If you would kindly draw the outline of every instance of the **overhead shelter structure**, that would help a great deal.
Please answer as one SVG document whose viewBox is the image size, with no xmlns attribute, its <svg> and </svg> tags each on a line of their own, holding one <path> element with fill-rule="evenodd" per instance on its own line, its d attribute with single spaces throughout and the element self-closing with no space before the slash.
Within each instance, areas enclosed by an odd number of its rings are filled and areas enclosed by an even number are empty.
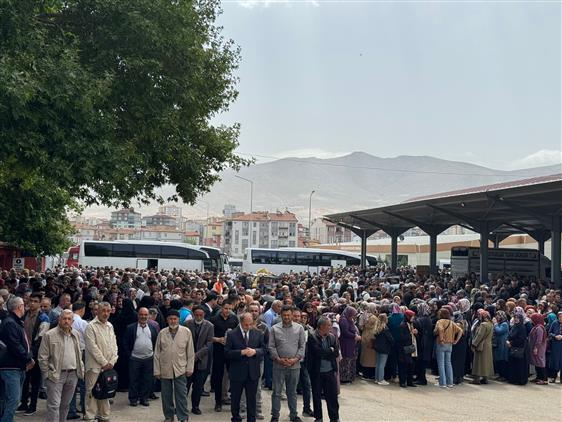
<svg viewBox="0 0 562 422">
<path fill-rule="evenodd" d="M 544 253 L 544 242 L 551 238 L 552 279 L 557 286 L 562 286 L 561 273 L 562 173 L 552 175 L 482 186 L 415 198 L 399 204 L 370 209 L 331 214 L 323 217 L 327 220 L 349 229 L 361 238 L 361 254 L 363 267 L 366 262 L 367 238 L 379 230 L 386 232 L 391 238 L 391 267 L 394 272 L 397 266 L 398 237 L 412 227 L 419 227 L 430 236 L 430 272 L 434 275 L 437 271 L 437 235 L 453 225 L 462 226 L 480 234 L 480 277 L 482 282 L 488 281 L 488 242 L 492 242 L 497 247 L 501 241 L 513 234 L 527 233 L 538 242 L 541 253 Z"/>
</svg>

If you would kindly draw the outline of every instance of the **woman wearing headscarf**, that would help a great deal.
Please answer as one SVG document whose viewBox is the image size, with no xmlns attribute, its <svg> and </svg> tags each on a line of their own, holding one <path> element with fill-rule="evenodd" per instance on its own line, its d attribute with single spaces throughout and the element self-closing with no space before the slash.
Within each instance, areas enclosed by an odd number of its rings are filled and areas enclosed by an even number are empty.
<svg viewBox="0 0 562 422">
<path fill-rule="evenodd" d="M 528 372 L 529 370 L 526 350 L 527 342 L 527 331 L 525 325 L 525 315 L 523 309 L 519 307 L 516 307 L 513 320 L 513 324 L 508 335 L 507 345 L 509 349 L 508 370 L 508 381 L 513 384 L 524 385 L 528 382 Z"/>
<path fill-rule="evenodd" d="M 363 330 L 361 334 L 361 341 L 360 364 L 362 368 L 364 378 L 369 379 L 375 379 L 376 353 L 373 347 L 374 334 L 378 319 L 376 315 L 369 312 L 369 316 L 363 325 Z"/>
<path fill-rule="evenodd" d="M 493 321 L 494 327 L 494 331 L 492 343 L 493 345 L 493 351 L 494 369 L 498 376 L 497 381 L 503 381 L 507 380 L 507 372 L 508 356 L 507 339 L 509 331 L 509 325 L 505 311 L 498 310 Z"/>
<path fill-rule="evenodd" d="M 550 351 L 549 368 L 551 372 L 551 383 L 555 383 L 557 376 L 558 372 L 562 371 L 562 311 L 557 313 L 557 320 L 551 323 L 548 333 L 549 338 L 550 342 Z M 561 377 L 561 383 L 562 381 L 562 375 Z"/>
<path fill-rule="evenodd" d="M 460 311 L 456 311 L 453 315 L 453 322 L 462 330 L 462 334 L 459 340 L 453 345 L 452 349 L 451 362 L 453 370 L 453 383 L 457 385 L 462 383 L 466 372 L 466 362 L 468 351 L 468 325 L 464 318 L 464 314 Z"/>
<path fill-rule="evenodd" d="M 355 324 L 355 320 L 357 316 L 357 310 L 351 306 L 346 306 L 339 321 L 340 333 L 340 347 L 342 356 L 342 360 L 340 364 L 340 379 L 342 383 L 351 383 L 355 379 L 356 373 L 357 347 L 357 342 L 361 341 L 361 337 Z"/>
<path fill-rule="evenodd" d="M 125 392 L 128 388 L 129 382 L 129 375 L 128 360 L 123 342 L 127 326 L 137 321 L 138 319 L 133 303 L 130 299 L 122 299 L 122 306 L 115 318 L 113 324 L 118 346 L 118 359 L 115 365 L 115 369 L 118 374 L 118 389 Z"/>
<path fill-rule="evenodd" d="M 417 332 L 413 325 L 413 321 L 415 316 L 414 312 L 410 310 L 406 310 L 404 314 L 404 320 L 399 326 L 398 355 L 398 366 L 400 387 L 404 388 L 408 387 L 417 387 L 413 382 L 414 364 L 414 360 L 417 356 L 416 338 L 415 336 Z"/>
<path fill-rule="evenodd" d="M 400 326 L 404 320 L 404 314 L 401 313 L 400 306 L 394 302 L 389 305 L 391 313 L 388 319 L 388 328 L 393 337 L 394 341 L 392 349 L 389 355 L 385 369 L 385 380 L 396 380 L 399 351 L 399 347 L 398 344 L 400 340 Z"/>
<path fill-rule="evenodd" d="M 544 315 L 537 313 L 533 313 L 530 318 L 533 324 L 529 337 L 530 364 L 535 366 L 537 376 L 535 382 L 539 385 L 547 385 L 546 358 L 547 333 L 544 324 Z"/>
<path fill-rule="evenodd" d="M 433 345 L 434 339 L 432 322 L 430 317 L 431 311 L 429 305 L 424 301 L 417 304 L 417 316 L 414 321 L 414 328 L 418 331 L 416 336 L 418 351 L 418 357 L 415 363 L 416 384 L 421 385 L 427 385 L 426 372 L 426 368 L 430 365 L 433 354 Z"/>
<path fill-rule="evenodd" d="M 489 313 L 483 309 L 479 309 L 477 316 L 480 321 L 471 342 L 471 348 L 473 352 L 473 363 L 472 374 L 474 377 L 473 384 L 488 384 L 488 378 L 494 375 L 493 365 L 492 341 L 493 333 L 493 327 Z"/>
</svg>

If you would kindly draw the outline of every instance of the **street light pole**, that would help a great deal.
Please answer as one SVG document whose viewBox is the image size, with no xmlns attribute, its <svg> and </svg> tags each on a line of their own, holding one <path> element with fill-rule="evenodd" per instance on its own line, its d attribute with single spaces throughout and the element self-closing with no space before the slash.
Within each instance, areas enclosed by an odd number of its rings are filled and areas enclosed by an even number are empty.
<svg viewBox="0 0 562 422">
<path fill-rule="evenodd" d="M 308 235 L 309 241 L 311 238 L 311 206 L 312 196 L 315 192 L 315 190 L 312 190 L 309 197 L 309 209 L 308 228 Z"/>
<path fill-rule="evenodd" d="M 251 187 L 250 198 L 250 215 L 253 211 L 253 181 L 249 179 L 247 179 L 238 175 L 234 175 L 235 177 L 250 183 Z"/>
</svg>

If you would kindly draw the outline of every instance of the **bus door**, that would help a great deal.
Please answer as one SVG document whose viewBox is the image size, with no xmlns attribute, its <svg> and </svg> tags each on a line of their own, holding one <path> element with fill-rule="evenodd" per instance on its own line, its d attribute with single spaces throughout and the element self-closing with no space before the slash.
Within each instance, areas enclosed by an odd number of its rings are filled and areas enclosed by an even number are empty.
<svg viewBox="0 0 562 422">
<path fill-rule="evenodd" d="M 147 269 L 148 267 L 148 260 L 146 259 L 137 259 L 136 262 L 136 268 L 139 269 Z"/>
</svg>

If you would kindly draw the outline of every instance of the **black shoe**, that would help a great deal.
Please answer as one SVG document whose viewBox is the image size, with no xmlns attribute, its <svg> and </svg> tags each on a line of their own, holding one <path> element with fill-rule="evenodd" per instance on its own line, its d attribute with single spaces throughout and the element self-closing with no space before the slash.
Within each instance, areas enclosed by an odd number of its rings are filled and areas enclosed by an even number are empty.
<svg viewBox="0 0 562 422">
<path fill-rule="evenodd" d="M 76 414 L 69 414 L 66 419 L 69 420 L 76 420 L 81 418 L 80 415 Z"/>
<path fill-rule="evenodd" d="M 157 397 L 153 392 L 149 397 L 150 400 L 155 400 L 159 399 L 158 395 Z"/>
<path fill-rule="evenodd" d="M 407 383 L 407 386 L 410 387 L 416 387 L 418 386 L 413 383 Z"/>
<path fill-rule="evenodd" d="M 480 384 L 488 384 L 488 380 L 486 378 L 482 378 L 482 381 L 481 379 Z"/>
<path fill-rule="evenodd" d="M 192 408 L 191 413 L 195 415 L 201 415 L 202 413 L 200 409 L 198 408 Z"/>
<path fill-rule="evenodd" d="M 415 381 L 414 384 L 421 386 L 423 386 L 427 385 L 427 381 Z"/>
<path fill-rule="evenodd" d="M 222 404 L 226 405 L 230 405 L 231 404 L 231 400 L 230 399 L 226 399 L 222 401 Z"/>
<path fill-rule="evenodd" d="M 214 408 L 215 412 L 222 412 L 222 406 L 218 404 L 214 406 L 216 407 Z"/>
<path fill-rule="evenodd" d="M 145 400 L 140 402 L 141 405 L 146 407 L 150 406 L 150 404 L 148 400 Z"/>
<path fill-rule="evenodd" d="M 36 410 L 37 409 L 29 407 L 31 408 L 29 408 L 24 412 L 24 416 L 31 416 L 35 415 L 36 411 Z"/>
<path fill-rule="evenodd" d="M 38 394 L 39 399 L 45 400 L 47 399 L 47 395 L 45 391 L 40 391 L 39 396 Z"/>
<path fill-rule="evenodd" d="M 206 391 L 203 391 L 201 394 L 202 397 L 209 397 L 210 395 L 210 393 Z"/>
<path fill-rule="evenodd" d="M 271 422 L 279 422 L 279 418 L 277 417 L 272 417 L 270 421 Z"/>
<path fill-rule="evenodd" d="M 406 384 L 402 384 L 401 382 L 400 386 L 401 388 L 405 388 L 408 386 Z"/>
<path fill-rule="evenodd" d="M 321 419 L 315 419 L 314 422 L 323 422 L 323 420 Z"/>
<path fill-rule="evenodd" d="M 301 418 L 297 416 L 298 417 L 296 417 L 292 419 L 289 420 L 292 422 L 303 422 Z"/>
<path fill-rule="evenodd" d="M 314 417 L 314 414 L 312 410 L 310 409 L 304 409 L 302 412 L 303 415 L 306 416 L 310 417 Z"/>
<path fill-rule="evenodd" d="M 20 404 L 18 408 L 17 408 L 15 413 L 18 414 L 20 414 L 26 412 L 28 410 L 28 406 L 24 404 Z"/>
<path fill-rule="evenodd" d="M 129 406 L 133 407 L 137 407 L 138 405 L 138 403 L 136 402 L 129 402 Z"/>
</svg>

